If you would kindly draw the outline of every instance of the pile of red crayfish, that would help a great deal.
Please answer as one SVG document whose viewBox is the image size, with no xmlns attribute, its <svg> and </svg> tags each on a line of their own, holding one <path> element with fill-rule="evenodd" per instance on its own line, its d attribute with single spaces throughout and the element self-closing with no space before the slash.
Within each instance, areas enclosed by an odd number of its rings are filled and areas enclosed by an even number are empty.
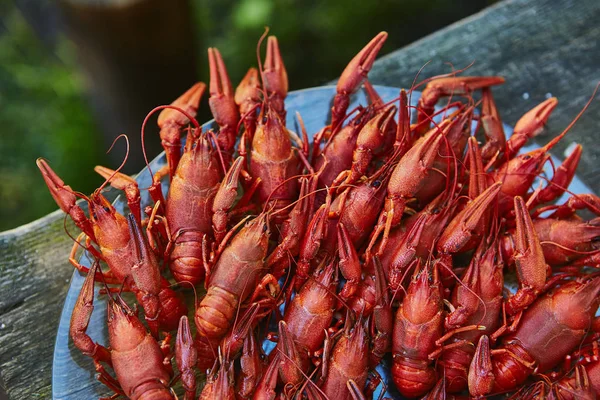
<svg viewBox="0 0 600 400">
<path fill-rule="evenodd" d="M 388 34 L 381 32 L 351 60 L 338 81 L 329 124 L 316 133 L 311 144 L 299 114 L 299 134 L 286 127 L 287 75 L 276 37 L 268 36 L 266 56 L 259 69 L 251 68 L 234 91 L 218 49 L 208 49 L 210 71 L 209 104 L 218 129 L 202 129 L 195 118 L 206 85 L 198 82 L 170 105 L 156 108 L 167 164 L 153 174 L 153 184 L 147 189 L 154 203 L 142 208 L 137 182 L 116 170 L 95 168 L 107 181 L 88 197 L 67 186 L 42 158 L 37 163 L 54 199 L 81 231 L 69 261 L 87 276 L 72 315 L 70 333 L 74 345 L 93 360 L 98 379 L 116 394 L 134 399 L 175 399 L 175 385 L 191 399 L 273 399 L 277 398 L 360 399 L 388 395 L 410 398 L 443 399 L 511 395 L 516 398 L 593 399 L 600 393 L 600 320 L 595 317 L 600 301 L 600 236 L 600 218 L 585 220 L 577 212 L 600 215 L 600 199 L 593 194 L 571 195 L 564 204 L 553 204 L 572 181 L 583 149 L 578 145 L 552 175 L 543 172 L 551 150 L 579 118 L 546 145 L 528 153 L 518 154 L 527 141 L 540 133 L 558 102 L 552 97 L 522 115 L 508 140 L 490 89 L 504 82 L 502 77 L 463 77 L 452 74 L 427 79 L 385 104 L 366 77 Z M 108 345 L 96 344 L 86 332 L 93 308 L 95 282 L 108 298 Z M 107 184 L 125 192 L 130 214 L 121 216 L 101 193 Z M 351 95 L 363 87 L 369 102 L 349 110 Z M 75 260 L 80 246 L 96 261 L 89 268 Z M 423 89 L 417 107 L 410 107 L 409 98 L 417 87 Z M 132 292 L 143 314 L 125 300 L 120 293 Z M 516 275 L 516 288 L 508 291 L 504 274 Z M 195 298 L 192 324 L 184 296 Z M 381 366 L 389 368 L 383 380 L 377 372 Z M 77 198 L 86 200 L 87 212 L 77 204 Z M 206 383 L 200 386 L 200 374 L 206 373 Z M 160 185 L 169 180 L 168 194 Z"/>
</svg>

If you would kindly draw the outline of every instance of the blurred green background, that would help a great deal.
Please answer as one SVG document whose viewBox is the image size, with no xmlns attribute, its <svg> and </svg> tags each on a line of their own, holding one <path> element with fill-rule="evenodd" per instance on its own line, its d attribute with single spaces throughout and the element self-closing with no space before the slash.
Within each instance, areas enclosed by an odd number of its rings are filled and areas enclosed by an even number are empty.
<svg viewBox="0 0 600 400">
<path fill-rule="evenodd" d="M 477 0 L 433 0 L 426 2 L 415 0 L 344 1 L 338 2 L 287 0 L 246 0 L 238 1 L 180 0 L 172 2 L 139 1 L 100 1 L 0 0 L 0 194 L 0 231 L 21 225 L 56 209 L 35 165 L 36 157 L 46 157 L 67 184 L 84 193 L 92 192 L 103 181 L 93 173 L 93 166 L 102 163 L 116 168 L 121 152 L 110 158 L 105 153 L 114 137 L 123 132 L 137 139 L 143 115 L 155 105 L 168 103 L 197 79 L 207 81 L 206 46 L 217 46 L 221 51 L 235 86 L 249 67 L 256 65 L 256 43 L 267 24 L 279 39 L 290 80 L 290 90 L 323 84 L 337 77 L 354 54 L 379 31 L 386 30 L 390 35 L 381 55 L 392 51 L 473 13 L 494 2 Z M 128 164 L 128 173 L 140 170 L 143 164 L 134 155 Z M 137 72 L 145 72 L 144 80 L 136 86 Z M 155 139 L 151 152 L 153 157 L 156 153 Z M 179 7 L 177 12 L 170 13 L 171 7 Z M 152 18 L 165 22 L 163 27 Z"/>
</svg>

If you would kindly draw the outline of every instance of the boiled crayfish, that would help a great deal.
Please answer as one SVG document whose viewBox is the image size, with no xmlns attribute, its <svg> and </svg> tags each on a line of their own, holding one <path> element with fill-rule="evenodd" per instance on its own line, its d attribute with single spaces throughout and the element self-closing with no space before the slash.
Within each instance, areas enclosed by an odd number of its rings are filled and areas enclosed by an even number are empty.
<svg viewBox="0 0 600 400">
<path fill-rule="evenodd" d="M 54 199 L 81 231 L 69 259 L 86 277 L 72 316 L 70 333 L 75 346 L 94 361 L 98 379 L 116 394 L 135 399 L 172 399 L 180 389 L 185 399 L 367 398 L 393 387 L 406 398 L 442 399 L 470 395 L 476 399 L 510 392 L 517 398 L 593 398 L 600 394 L 600 319 L 595 317 L 600 303 L 600 239 L 600 198 L 592 194 L 572 195 L 563 204 L 553 204 L 572 181 L 583 149 L 578 145 L 549 179 L 543 171 L 553 146 L 565 137 L 579 116 L 562 133 L 537 150 L 518 155 L 525 143 L 542 131 L 558 101 L 552 97 L 524 114 L 507 140 L 492 93 L 504 78 L 446 75 L 427 79 L 412 122 L 408 99 L 416 92 L 402 89 L 395 100 L 385 104 L 367 76 L 388 35 L 383 31 L 359 51 L 340 75 L 328 124 L 317 132 L 311 145 L 301 115 L 297 117 L 300 134 L 287 125 L 288 77 L 277 38 L 268 37 L 265 61 L 250 69 L 235 91 L 219 50 L 209 48 L 209 105 L 216 122 L 211 127 L 201 126 L 195 118 L 206 85 L 198 82 L 171 104 L 155 108 L 167 165 L 154 171 L 149 193 L 154 204 L 142 204 L 136 181 L 114 169 L 96 167 L 106 182 L 88 197 L 67 186 L 42 158 L 37 163 Z M 86 331 L 94 306 L 94 283 L 101 283 L 108 300 L 109 344 L 95 343 Z M 130 214 L 120 214 L 101 192 L 109 184 L 125 193 Z M 350 109 L 351 96 L 364 86 L 369 103 Z M 95 260 L 90 268 L 75 259 L 80 246 Z M 124 292 L 132 292 L 145 318 L 139 318 Z M 508 291 L 504 283 L 508 274 L 516 275 L 517 290 Z M 375 368 L 383 362 L 392 368 L 382 378 Z M 584 208 L 597 216 L 587 221 L 576 213 Z M 184 295 L 195 310 L 189 314 Z M 204 386 L 197 376 L 207 372 Z M 438 109 L 438 101 L 453 98 Z M 161 190 L 168 179 L 169 192 Z"/>
</svg>

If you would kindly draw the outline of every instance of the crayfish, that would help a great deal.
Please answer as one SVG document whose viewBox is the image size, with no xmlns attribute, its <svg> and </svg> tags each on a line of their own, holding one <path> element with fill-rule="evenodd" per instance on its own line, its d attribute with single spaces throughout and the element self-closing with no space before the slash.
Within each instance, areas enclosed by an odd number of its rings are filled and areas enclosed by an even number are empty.
<svg viewBox="0 0 600 400">
<path fill-rule="evenodd" d="M 135 399 L 173 399 L 180 392 L 184 399 L 367 398 L 401 393 L 406 398 L 442 399 L 510 394 L 515 398 L 594 398 L 600 394 L 600 318 L 596 317 L 600 298 L 600 199 L 595 194 L 574 194 L 568 191 L 583 150 L 580 145 L 555 169 L 548 152 L 571 130 L 590 102 L 565 130 L 539 149 L 519 154 L 526 142 L 542 133 L 559 101 L 551 97 L 522 115 L 508 139 L 491 90 L 501 91 L 502 76 L 460 76 L 461 71 L 425 79 L 385 102 L 367 76 L 388 35 L 382 31 L 351 59 L 337 83 L 327 123 L 309 133 L 301 117 L 287 110 L 288 77 L 283 58 L 287 51 L 274 36 L 268 37 L 264 63 L 258 42 L 258 68 L 251 67 L 235 91 L 219 49 L 208 49 L 210 77 L 208 102 L 215 122 L 201 126 L 195 118 L 206 84 L 198 82 L 172 103 L 152 110 L 142 124 L 142 132 L 154 112 L 160 111 L 157 122 L 167 162 L 156 170 L 157 161 L 147 166 L 152 179 L 144 204 L 135 179 L 101 165 L 95 169 L 105 180 L 89 197 L 68 187 L 42 158 L 36 161 L 55 201 L 80 230 L 69 260 L 86 277 L 71 318 L 70 334 L 76 348 L 91 358 L 99 380 L 117 395 Z M 94 283 L 102 284 L 100 295 L 108 296 L 108 343 L 95 343 L 87 331 L 95 299 Z M 108 184 L 125 193 L 129 212 L 119 213 L 102 192 Z M 350 109 L 353 94 L 364 88 L 369 102 Z M 79 247 L 88 253 L 92 266 L 76 260 Z M 424 86 L 416 107 L 410 100 Z M 582 210 L 596 217 L 581 217 Z"/>
</svg>

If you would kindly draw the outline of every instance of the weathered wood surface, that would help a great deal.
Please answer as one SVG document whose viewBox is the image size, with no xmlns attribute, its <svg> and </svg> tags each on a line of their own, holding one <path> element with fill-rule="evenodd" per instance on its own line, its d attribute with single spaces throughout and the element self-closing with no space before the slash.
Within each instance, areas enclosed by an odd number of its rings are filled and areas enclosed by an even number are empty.
<svg viewBox="0 0 600 400">
<path fill-rule="evenodd" d="M 600 3 L 595 0 L 558 1 L 554 0 L 506 1 L 423 39 L 378 61 L 371 73 L 373 83 L 394 86 L 409 86 L 415 74 L 427 61 L 432 60 L 425 69 L 423 77 L 449 71 L 448 60 L 458 68 L 477 61 L 468 74 L 495 74 L 507 77 L 507 83 L 494 91 L 504 121 L 512 125 L 523 112 L 545 98 L 547 93 L 559 97 L 560 103 L 550 122 L 548 132 L 538 139 L 543 142 L 566 126 L 588 99 L 600 77 L 600 27 L 597 23 L 600 17 Z M 20 228 L 0 234 L 0 394 L 3 386 L 11 399 L 50 398 L 52 356 L 56 329 L 72 270 L 66 259 L 72 243 L 63 230 L 63 213 L 56 212 Z M 600 118 L 600 105 L 596 102 L 554 154 L 562 158 L 562 149 L 573 140 L 585 145 L 580 175 L 588 185 L 600 192 L 600 181 L 595 179 L 600 148 L 594 144 L 600 137 L 597 131 Z M 69 231 L 77 231 L 68 221 Z"/>
</svg>

